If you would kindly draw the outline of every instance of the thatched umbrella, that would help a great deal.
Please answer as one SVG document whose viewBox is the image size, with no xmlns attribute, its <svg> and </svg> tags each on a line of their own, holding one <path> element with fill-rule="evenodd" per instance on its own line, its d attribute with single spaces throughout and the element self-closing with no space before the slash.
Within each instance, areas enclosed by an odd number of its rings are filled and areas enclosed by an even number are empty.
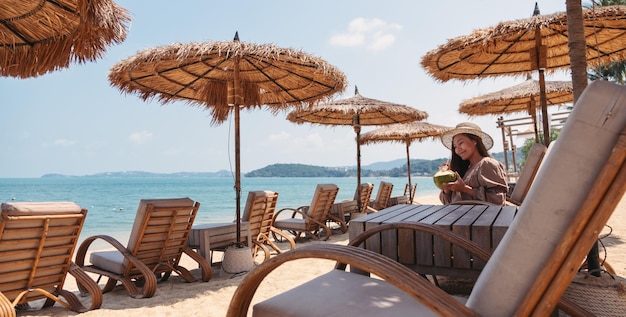
<svg viewBox="0 0 626 317">
<path fill-rule="evenodd" d="M 532 117 L 534 126 L 536 142 L 540 142 L 538 133 L 536 112 L 537 102 L 540 97 L 540 86 L 539 81 L 534 80 L 528 76 L 527 80 L 521 84 L 506 88 L 501 90 L 465 100 L 459 105 L 459 112 L 467 114 L 471 116 L 480 115 L 493 115 L 522 112 L 526 112 Z M 571 81 L 547 81 L 545 84 L 545 93 L 547 106 L 558 105 L 573 102 L 573 89 Z"/>
<path fill-rule="evenodd" d="M 541 16 L 535 3 L 535 12 L 531 18 L 502 22 L 492 27 L 476 30 L 469 35 L 450 39 L 444 44 L 424 55 L 421 62 L 424 69 L 436 79 L 444 82 L 454 78 L 462 80 L 502 76 L 524 76 L 531 71 L 538 71 L 541 95 L 540 104 L 543 116 L 547 118 L 547 103 L 545 97 L 545 82 L 544 73 L 550 73 L 570 67 L 567 14 L 563 12 Z M 626 55 L 626 6 L 605 6 L 583 11 L 585 33 L 587 46 L 586 53 L 589 66 L 607 64 L 615 60 L 623 60 Z M 550 139 L 548 122 L 544 119 L 544 143 L 548 146 Z"/>
<path fill-rule="evenodd" d="M 339 70 L 322 59 L 297 50 L 281 48 L 270 44 L 257 44 L 240 42 L 236 33 L 234 41 L 176 44 L 148 49 L 119 62 L 112 67 L 109 76 L 110 83 L 127 93 L 136 93 L 144 100 L 156 98 L 163 104 L 175 101 L 183 101 L 210 111 L 212 115 L 212 124 L 218 124 L 226 120 L 229 114 L 233 111 L 235 120 L 235 176 L 237 239 L 240 246 L 240 199 L 241 195 L 240 172 L 240 129 L 239 124 L 240 108 L 260 108 L 264 106 L 276 113 L 282 110 L 309 104 L 322 100 L 344 90 L 346 85 L 345 75 Z"/>
<path fill-rule="evenodd" d="M 110 0 L 0 0 L 0 76 L 6 76 L 24 78 L 39 76 L 48 72 L 67 67 L 73 62 L 82 63 L 95 60 L 102 56 L 107 46 L 122 42 L 126 37 L 130 20 L 128 11 Z"/>
<path fill-rule="evenodd" d="M 405 123 L 427 119 L 427 113 L 408 106 L 378 100 L 361 96 L 355 85 L 355 96 L 345 99 L 326 103 L 322 103 L 309 107 L 297 109 L 288 114 L 287 119 L 298 124 L 311 123 L 326 125 L 348 125 L 353 127 L 356 134 L 357 156 L 357 188 L 359 188 L 361 181 L 361 163 L 360 144 L 358 141 L 360 138 L 361 126 L 366 125 L 384 125 L 396 123 Z M 357 201 L 360 201 L 360 191 L 356 190 L 359 196 Z M 359 208 L 358 212 L 361 212 L 359 203 Z"/>
<path fill-rule="evenodd" d="M 406 148 L 407 165 L 408 185 L 411 189 L 411 177 L 410 156 L 409 149 L 411 144 L 415 141 L 421 142 L 428 139 L 435 139 L 445 132 L 453 128 L 428 123 L 423 121 L 421 122 L 401 123 L 388 125 L 366 133 L 360 136 L 359 141 L 360 144 L 372 144 L 386 142 L 396 142 L 405 144 Z M 409 196 L 409 201 L 414 201 L 411 190 Z"/>
</svg>

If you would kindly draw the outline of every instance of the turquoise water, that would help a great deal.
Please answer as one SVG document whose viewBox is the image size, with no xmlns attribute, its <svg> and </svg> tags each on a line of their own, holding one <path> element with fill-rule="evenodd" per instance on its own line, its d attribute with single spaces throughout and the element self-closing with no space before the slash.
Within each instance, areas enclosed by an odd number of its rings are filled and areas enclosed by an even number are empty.
<svg viewBox="0 0 626 317">
<path fill-rule="evenodd" d="M 201 206 L 195 224 L 218 222 L 228 222 L 235 219 L 235 192 L 233 188 L 234 182 L 232 178 L 116 178 L 79 177 L 75 178 L 30 178 L 0 179 L 0 202 L 19 201 L 73 201 L 89 211 L 81 236 L 86 237 L 98 234 L 108 234 L 125 243 L 132 225 L 139 200 L 143 198 L 162 198 L 187 197 L 200 202 Z M 279 192 L 278 209 L 286 207 L 296 207 L 309 204 L 317 183 L 335 183 L 340 189 L 336 200 L 352 199 L 356 186 L 356 178 L 242 178 L 241 210 L 244 206 L 248 191 L 259 190 L 270 190 Z M 407 178 L 362 178 L 362 182 L 374 183 L 373 199 L 381 180 L 395 184 L 392 196 L 402 195 Z M 413 177 L 412 182 L 418 184 L 416 196 L 430 195 L 438 192 L 430 177 Z"/>
</svg>

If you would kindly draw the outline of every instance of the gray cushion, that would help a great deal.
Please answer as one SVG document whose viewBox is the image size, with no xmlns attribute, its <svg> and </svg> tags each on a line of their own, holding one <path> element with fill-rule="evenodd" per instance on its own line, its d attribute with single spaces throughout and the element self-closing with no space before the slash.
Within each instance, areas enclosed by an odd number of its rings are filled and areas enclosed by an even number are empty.
<svg viewBox="0 0 626 317">
<path fill-rule="evenodd" d="M 90 258 L 90 262 L 95 266 L 101 269 L 118 274 L 122 274 L 125 268 L 123 264 L 124 260 L 123 254 L 116 250 L 110 251 L 99 251 L 91 253 Z"/>
<path fill-rule="evenodd" d="M 2 203 L 1 210 L 9 215 L 31 215 L 37 213 L 49 214 L 58 213 L 64 214 L 71 213 L 81 213 L 81 207 L 75 203 L 71 202 L 10 202 L 8 203 Z"/>
<path fill-rule="evenodd" d="M 276 227 L 285 230 L 292 230 L 301 231 L 306 230 L 306 223 L 304 219 L 300 218 L 286 218 L 288 219 L 284 219 L 276 220 L 274 223 L 274 227 Z"/>
<path fill-rule="evenodd" d="M 363 317 L 370 316 L 437 316 L 414 299 L 396 287 L 384 281 L 353 273 L 337 270 L 331 271 L 293 289 L 256 304 L 253 308 L 253 317 L 313 316 L 336 317 L 355 316 Z M 464 301 L 463 297 L 457 300 Z"/>
<path fill-rule="evenodd" d="M 609 156 L 619 135 L 626 125 L 626 87 L 603 81 L 596 81 L 591 83 L 581 96 L 576 104 L 559 136 L 558 141 L 545 159 L 513 222 L 480 276 L 466 304 L 483 316 L 511 316 L 528 292 L 533 292 L 530 288 L 541 270 L 550 260 L 550 256 L 565 231 L 570 225 L 573 217 L 591 189 L 592 183 Z"/>
</svg>

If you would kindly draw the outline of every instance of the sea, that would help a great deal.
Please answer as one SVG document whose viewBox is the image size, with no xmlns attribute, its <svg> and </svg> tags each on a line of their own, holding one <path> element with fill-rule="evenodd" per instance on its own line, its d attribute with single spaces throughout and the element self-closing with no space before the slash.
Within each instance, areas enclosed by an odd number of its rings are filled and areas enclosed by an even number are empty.
<svg viewBox="0 0 626 317">
<path fill-rule="evenodd" d="M 81 242 L 85 237 L 103 234 L 112 236 L 126 245 L 140 199 L 188 197 L 200 203 L 200 208 L 194 224 L 230 222 L 236 219 L 236 199 L 233 178 L 225 177 L 53 177 L 49 178 L 0 178 L 0 202 L 51 201 L 72 201 L 89 211 L 80 238 Z M 340 188 L 336 201 L 352 199 L 356 188 L 357 182 L 355 177 L 319 178 L 241 178 L 241 212 L 243 212 L 248 191 L 269 190 L 279 193 L 277 210 L 287 207 L 297 207 L 310 204 L 316 185 L 324 183 L 334 183 Z M 373 199 L 381 181 L 394 183 L 392 197 L 402 195 L 407 181 L 407 177 L 362 177 L 361 182 L 374 183 Z M 411 177 L 412 183 L 417 183 L 416 197 L 439 193 L 430 177 Z"/>
</svg>

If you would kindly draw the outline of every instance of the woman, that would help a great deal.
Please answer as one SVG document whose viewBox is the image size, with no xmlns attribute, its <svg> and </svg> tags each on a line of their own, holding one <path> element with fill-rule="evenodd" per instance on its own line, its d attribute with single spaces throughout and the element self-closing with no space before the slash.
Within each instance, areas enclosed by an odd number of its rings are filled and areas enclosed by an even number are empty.
<svg viewBox="0 0 626 317">
<path fill-rule="evenodd" d="M 456 181 L 443 184 L 440 199 L 443 204 L 455 203 L 460 201 L 477 200 L 499 205 L 504 205 L 506 201 L 506 194 L 508 190 L 505 171 L 501 163 L 492 157 L 487 151 L 493 146 L 493 139 L 487 134 L 483 132 L 478 125 L 469 122 L 458 124 L 455 128 L 443 134 L 440 141 L 453 152 L 448 168 L 456 173 L 457 177 Z"/>
</svg>

